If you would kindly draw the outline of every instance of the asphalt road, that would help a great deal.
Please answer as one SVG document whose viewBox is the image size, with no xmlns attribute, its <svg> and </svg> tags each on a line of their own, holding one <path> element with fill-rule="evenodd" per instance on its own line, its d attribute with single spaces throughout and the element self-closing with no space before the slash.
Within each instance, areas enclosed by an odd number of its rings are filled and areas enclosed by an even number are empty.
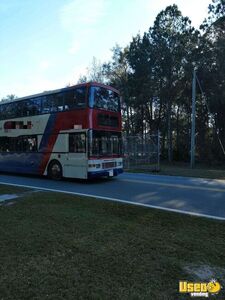
<svg viewBox="0 0 225 300">
<path fill-rule="evenodd" d="M 150 207 L 203 216 L 218 219 L 225 220 L 225 181 L 219 180 L 213 180 L 193 178 L 177 177 L 157 175 L 138 174 L 125 173 L 111 179 L 106 179 L 89 182 L 77 180 L 73 180 L 53 181 L 46 178 L 0 174 L 0 183 L 34 187 L 40 189 L 47 189 L 75 194 L 79 194 L 103 198 L 107 200 L 111 200 L 131 203 Z"/>
</svg>

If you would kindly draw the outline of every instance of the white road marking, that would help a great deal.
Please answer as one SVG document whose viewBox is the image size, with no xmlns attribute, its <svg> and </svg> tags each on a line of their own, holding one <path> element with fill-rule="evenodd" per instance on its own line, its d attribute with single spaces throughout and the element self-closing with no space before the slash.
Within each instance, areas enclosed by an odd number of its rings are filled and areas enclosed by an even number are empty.
<svg viewBox="0 0 225 300">
<path fill-rule="evenodd" d="M 140 180 L 130 179 L 120 179 L 120 181 L 122 181 L 134 183 L 140 183 L 145 184 L 156 185 L 170 187 L 174 188 L 174 187 L 183 189 L 200 190 L 216 192 L 220 192 L 225 193 L 225 188 L 214 188 L 208 187 L 196 186 L 188 185 L 178 184 L 168 183 L 164 183 L 153 181 Z"/>
<path fill-rule="evenodd" d="M 225 217 L 220 217 L 212 215 L 197 213 L 189 211 L 185 211 L 176 209 L 168 208 L 160 206 L 153 205 L 140 203 L 138 202 L 133 202 L 128 200 L 124 200 L 115 198 L 108 197 L 96 195 L 88 194 L 73 192 L 62 190 L 34 186 L 10 183 L 0 182 L 0 184 L 11 186 L 15 186 L 29 188 L 42 190 L 52 192 L 56 192 L 74 195 L 87 197 L 94 198 L 111 201 L 138 206 L 151 208 L 166 211 L 178 213 L 187 215 L 191 216 L 202 217 L 209 219 L 217 220 L 221 221 L 225 221 Z"/>
</svg>

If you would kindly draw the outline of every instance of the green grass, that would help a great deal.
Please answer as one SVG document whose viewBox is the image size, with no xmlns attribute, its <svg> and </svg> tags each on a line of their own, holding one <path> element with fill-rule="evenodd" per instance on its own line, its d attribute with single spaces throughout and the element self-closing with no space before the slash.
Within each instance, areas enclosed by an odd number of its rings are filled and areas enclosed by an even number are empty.
<svg viewBox="0 0 225 300">
<path fill-rule="evenodd" d="M 157 174 L 174 176 L 195 177 L 199 178 L 216 179 L 220 179 L 224 180 L 225 178 L 225 166 L 219 167 L 200 165 L 197 164 L 195 168 L 193 169 L 190 168 L 190 164 L 186 163 L 161 163 L 160 166 L 160 171 L 158 172 L 150 170 L 149 171 L 147 167 L 141 169 L 139 168 L 138 167 L 132 170 L 128 170 L 128 172 L 135 172 L 133 173 L 141 172 L 153 174 Z"/>
<path fill-rule="evenodd" d="M 151 209 L 92 199 L 82 198 L 62 194 L 42 192 L 37 192 L 32 194 L 27 194 L 23 199 L 10 206 L 0 206 L 0 299 L 26 300 L 35 299 L 146 299 L 160 300 L 165 299 L 190 299 L 188 295 L 182 296 L 178 294 L 178 282 L 183 279 L 190 280 L 196 280 L 195 276 L 187 273 L 184 267 L 194 265 L 200 267 L 204 265 L 218 269 L 225 264 L 225 223 L 177 214 L 169 213 Z M 215 275 L 220 281 L 225 283 L 220 270 Z M 223 291 L 214 299 L 222 299 Z M 5 187 L 0 186 L 0 191 Z"/>
<path fill-rule="evenodd" d="M 27 192 L 30 192 L 31 190 L 31 189 L 19 187 L 10 186 L 6 185 L 0 185 L 0 195 L 7 194 L 19 194 Z"/>
</svg>

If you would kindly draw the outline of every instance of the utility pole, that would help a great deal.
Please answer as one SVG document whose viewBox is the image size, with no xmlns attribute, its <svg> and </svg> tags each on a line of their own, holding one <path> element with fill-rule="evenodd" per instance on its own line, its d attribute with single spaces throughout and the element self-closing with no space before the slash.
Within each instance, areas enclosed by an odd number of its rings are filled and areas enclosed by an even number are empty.
<svg viewBox="0 0 225 300">
<path fill-rule="evenodd" d="M 158 134 L 157 141 L 157 171 L 160 171 L 160 132 L 158 128 L 157 136 Z"/>
<path fill-rule="evenodd" d="M 194 168 L 195 164 L 195 128 L 196 110 L 196 68 L 194 68 L 193 72 L 192 89 L 192 108 L 191 125 L 191 168 Z"/>
</svg>

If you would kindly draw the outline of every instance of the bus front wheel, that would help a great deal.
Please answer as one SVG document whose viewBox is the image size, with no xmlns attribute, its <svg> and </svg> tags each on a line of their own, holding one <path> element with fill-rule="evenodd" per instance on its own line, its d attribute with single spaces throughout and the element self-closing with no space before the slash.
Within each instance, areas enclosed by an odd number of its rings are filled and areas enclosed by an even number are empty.
<svg viewBox="0 0 225 300">
<path fill-rule="evenodd" d="M 48 171 L 48 177 L 54 180 L 61 180 L 62 178 L 62 168 L 61 164 L 57 161 L 53 161 L 49 164 Z"/>
</svg>

